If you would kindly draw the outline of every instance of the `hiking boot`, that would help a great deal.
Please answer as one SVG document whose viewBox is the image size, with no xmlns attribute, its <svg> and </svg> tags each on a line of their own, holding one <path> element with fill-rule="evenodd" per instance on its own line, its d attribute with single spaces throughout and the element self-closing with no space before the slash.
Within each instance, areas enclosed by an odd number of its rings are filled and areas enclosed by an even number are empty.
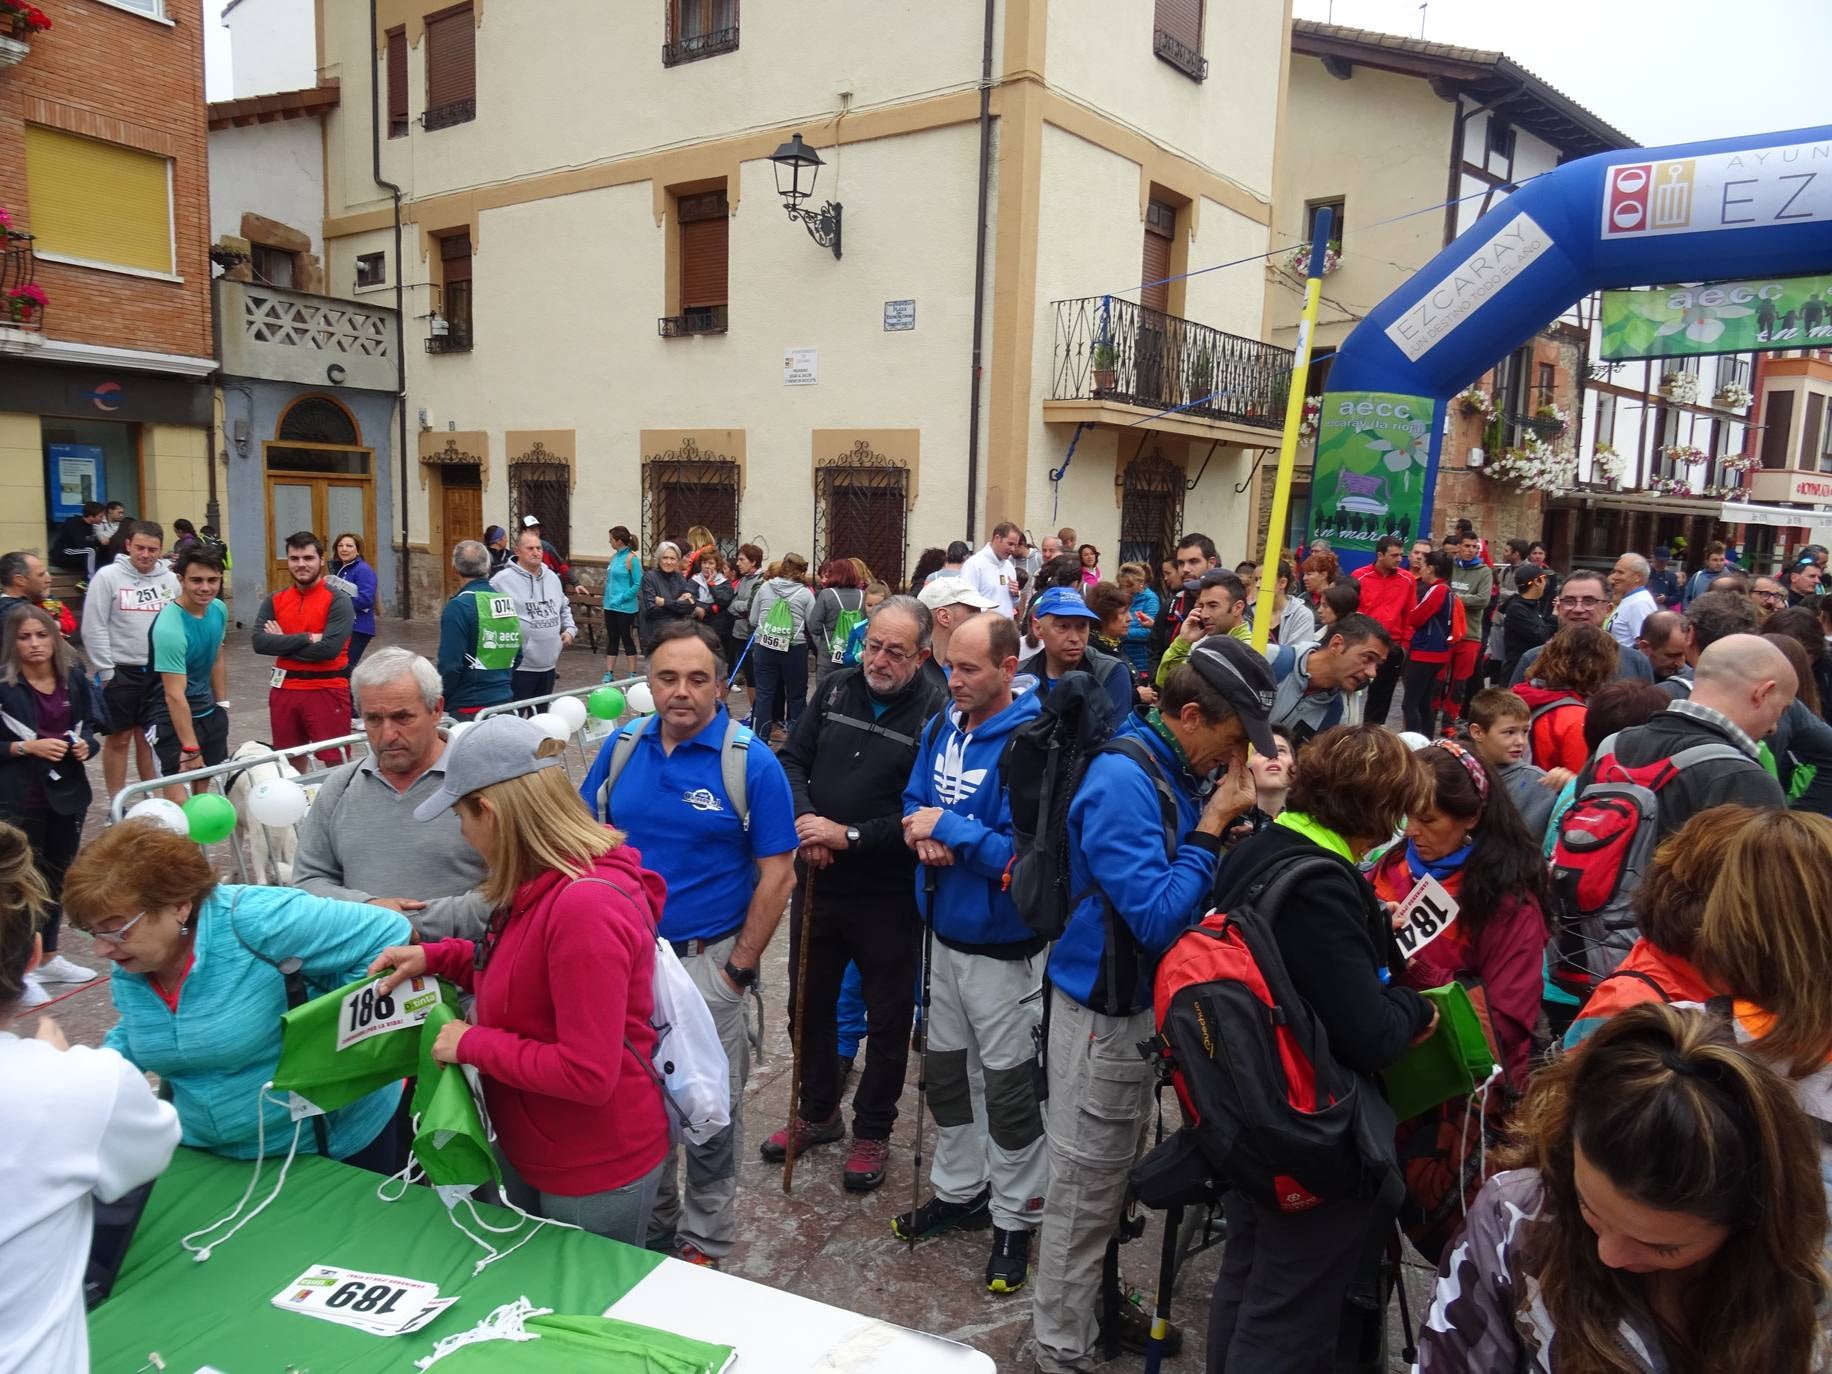
<svg viewBox="0 0 1832 1374">
<path fill-rule="evenodd" d="M 1121 1351 L 1139 1355 L 1148 1355 L 1153 1316 L 1145 1306 L 1142 1295 L 1138 1291 L 1128 1289 L 1123 1293 L 1112 1330 L 1102 1323 L 1099 1328 L 1098 1342 L 1105 1346 L 1110 1334 Z M 1163 1349 L 1166 1357 L 1174 1357 L 1182 1349 L 1183 1337 L 1180 1328 L 1168 1321 Z"/>
<path fill-rule="evenodd" d="M 933 1196 L 913 1212 L 900 1213 L 893 1219 L 892 1229 L 897 1238 L 906 1241 L 926 1239 L 952 1229 L 979 1230 L 991 1225 L 990 1204 L 990 1185 L 984 1187 L 972 1198 L 964 1202 L 951 1202 Z"/>
<path fill-rule="evenodd" d="M 986 1283 L 988 1291 L 995 1294 L 1008 1294 L 1017 1292 L 1026 1285 L 1032 1232 L 1026 1230 L 1008 1230 L 994 1226 L 992 1248 L 986 1271 Z"/>
<path fill-rule="evenodd" d="M 673 1257 L 695 1266 L 716 1270 L 721 1267 L 717 1259 L 706 1254 L 690 1242 L 678 1241 L 673 1250 Z"/>
<path fill-rule="evenodd" d="M 813 1146 L 837 1141 L 845 1135 L 845 1129 L 838 1111 L 825 1123 L 814 1123 L 798 1117 L 795 1122 L 796 1139 L 796 1151 L 798 1158 Z M 772 1134 L 760 1147 L 761 1158 L 767 1163 L 781 1163 L 785 1160 L 790 1138 L 789 1127 Z"/>
<path fill-rule="evenodd" d="M 889 1151 L 889 1141 L 881 1139 L 864 1139 L 855 1136 L 844 1167 L 843 1183 L 846 1190 L 863 1192 L 875 1189 L 882 1183 Z"/>
</svg>

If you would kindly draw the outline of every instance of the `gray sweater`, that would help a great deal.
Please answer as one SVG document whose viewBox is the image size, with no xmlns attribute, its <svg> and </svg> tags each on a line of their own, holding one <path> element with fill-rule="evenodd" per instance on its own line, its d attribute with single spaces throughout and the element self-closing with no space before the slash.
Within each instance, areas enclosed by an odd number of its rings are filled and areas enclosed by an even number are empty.
<svg viewBox="0 0 1832 1374">
<path fill-rule="evenodd" d="M 414 808 L 443 786 L 443 756 L 403 794 L 379 774 L 372 756 L 332 769 L 321 786 L 306 817 L 298 827 L 294 885 L 317 896 L 364 903 L 375 897 L 408 898 L 429 902 L 424 910 L 406 913 L 417 935 L 426 941 L 451 936 L 479 939 L 488 923 L 489 907 L 474 890 L 486 875 L 483 860 L 461 836 L 456 810 L 445 811 L 436 821 L 423 824 L 413 819 Z"/>
</svg>

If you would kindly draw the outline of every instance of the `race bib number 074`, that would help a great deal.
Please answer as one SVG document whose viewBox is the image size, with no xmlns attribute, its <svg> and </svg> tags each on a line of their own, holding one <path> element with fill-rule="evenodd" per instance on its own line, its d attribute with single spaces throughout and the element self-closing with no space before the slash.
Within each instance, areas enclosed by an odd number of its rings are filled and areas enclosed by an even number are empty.
<svg viewBox="0 0 1832 1374">
<path fill-rule="evenodd" d="M 388 993 L 380 993 L 380 980 L 363 984 L 346 995 L 341 1003 L 336 1049 L 340 1051 L 374 1036 L 423 1023 L 439 998 L 436 981 L 427 977 L 413 977 Z"/>
<path fill-rule="evenodd" d="M 1459 911 L 1458 905 L 1441 883 L 1427 873 L 1415 886 L 1401 904 L 1395 916 L 1396 937 L 1405 958 L 1409 960 L 1445 932 Z"/>
</svg>

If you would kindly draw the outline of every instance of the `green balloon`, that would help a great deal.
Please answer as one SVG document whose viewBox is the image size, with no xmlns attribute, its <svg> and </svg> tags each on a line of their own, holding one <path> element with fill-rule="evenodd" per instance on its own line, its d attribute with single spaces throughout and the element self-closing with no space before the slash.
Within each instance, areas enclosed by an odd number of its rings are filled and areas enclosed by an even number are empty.
<svg viewBox="0 0 1832 1374">
<path fill-rule="evenodd" d="M 213 793 L 203 793 L 191 797 L 182 805 L 189 824 L 189 836 L 195 842 L 205 846 L 226 840 L 233 832 L 237 821 L 234 805 L 224 796 Z"/>
<path fill-rule="evenodd" d="M 596 719 L 613 720 L 621 716 L 625 708 L 624 694 L 618 688 L 610 686 L 601 686 L 592 692 L 587 699 L 588 714 Z"/>
</svg>

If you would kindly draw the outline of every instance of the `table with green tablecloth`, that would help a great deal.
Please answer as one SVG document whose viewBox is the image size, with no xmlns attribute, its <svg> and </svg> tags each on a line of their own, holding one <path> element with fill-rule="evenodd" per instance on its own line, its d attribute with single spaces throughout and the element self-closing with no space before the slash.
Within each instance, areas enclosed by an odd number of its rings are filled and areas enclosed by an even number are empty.
<svg viewBox="0 0 1832 1374">
<path fill-rule="evenodd" d="M 91 1363 L 97 1374 L 132 1374 L 147 1367 L 149 1352 L 158 1352 L 167 1370 L 188 1374 L 207 1364 L 228 1374 L 280 1374 L 289 1364 L 300 1371 L 401 1371 L 429 1352 L 437 1339 L 474 1326 L 498 1306 L 524 1296 L 559 1313 L 601 1314 L 663 1262 L 661 1256 L 579 1231 L 545 1225 L 525 1244 L 473 1276 L 472 1270 L 484 1252 L 453 1225 L 435 1191 L 410 1186 L 398 1201 L 386 1204 L 376 1195 L 381 1176 L 309 1155 L 294 1159 L 281 1194 L 201 1265 L 180 1244 L 181 1238 L 226 1215 L 247 1188 L 253 1165 L 183 1148 L 156 1184 L 111 1296 L 90 1315 Z M 440 1294 L 462 1299 L 416 1334 L 384 1338 L 273 1307 L 270 1300 L 314 1263 L 389 1274 L 438 1284 Z M 517 1222 L 514 1213 L 478 1204 L 477 1213 L 492 1227 Z M 267 1195 L 280 1169 L 278 1159 L 267 1161 L 252 1205 Z M 520 1235 L 492 1239 L 505 1250 Z"/>
</svg>

